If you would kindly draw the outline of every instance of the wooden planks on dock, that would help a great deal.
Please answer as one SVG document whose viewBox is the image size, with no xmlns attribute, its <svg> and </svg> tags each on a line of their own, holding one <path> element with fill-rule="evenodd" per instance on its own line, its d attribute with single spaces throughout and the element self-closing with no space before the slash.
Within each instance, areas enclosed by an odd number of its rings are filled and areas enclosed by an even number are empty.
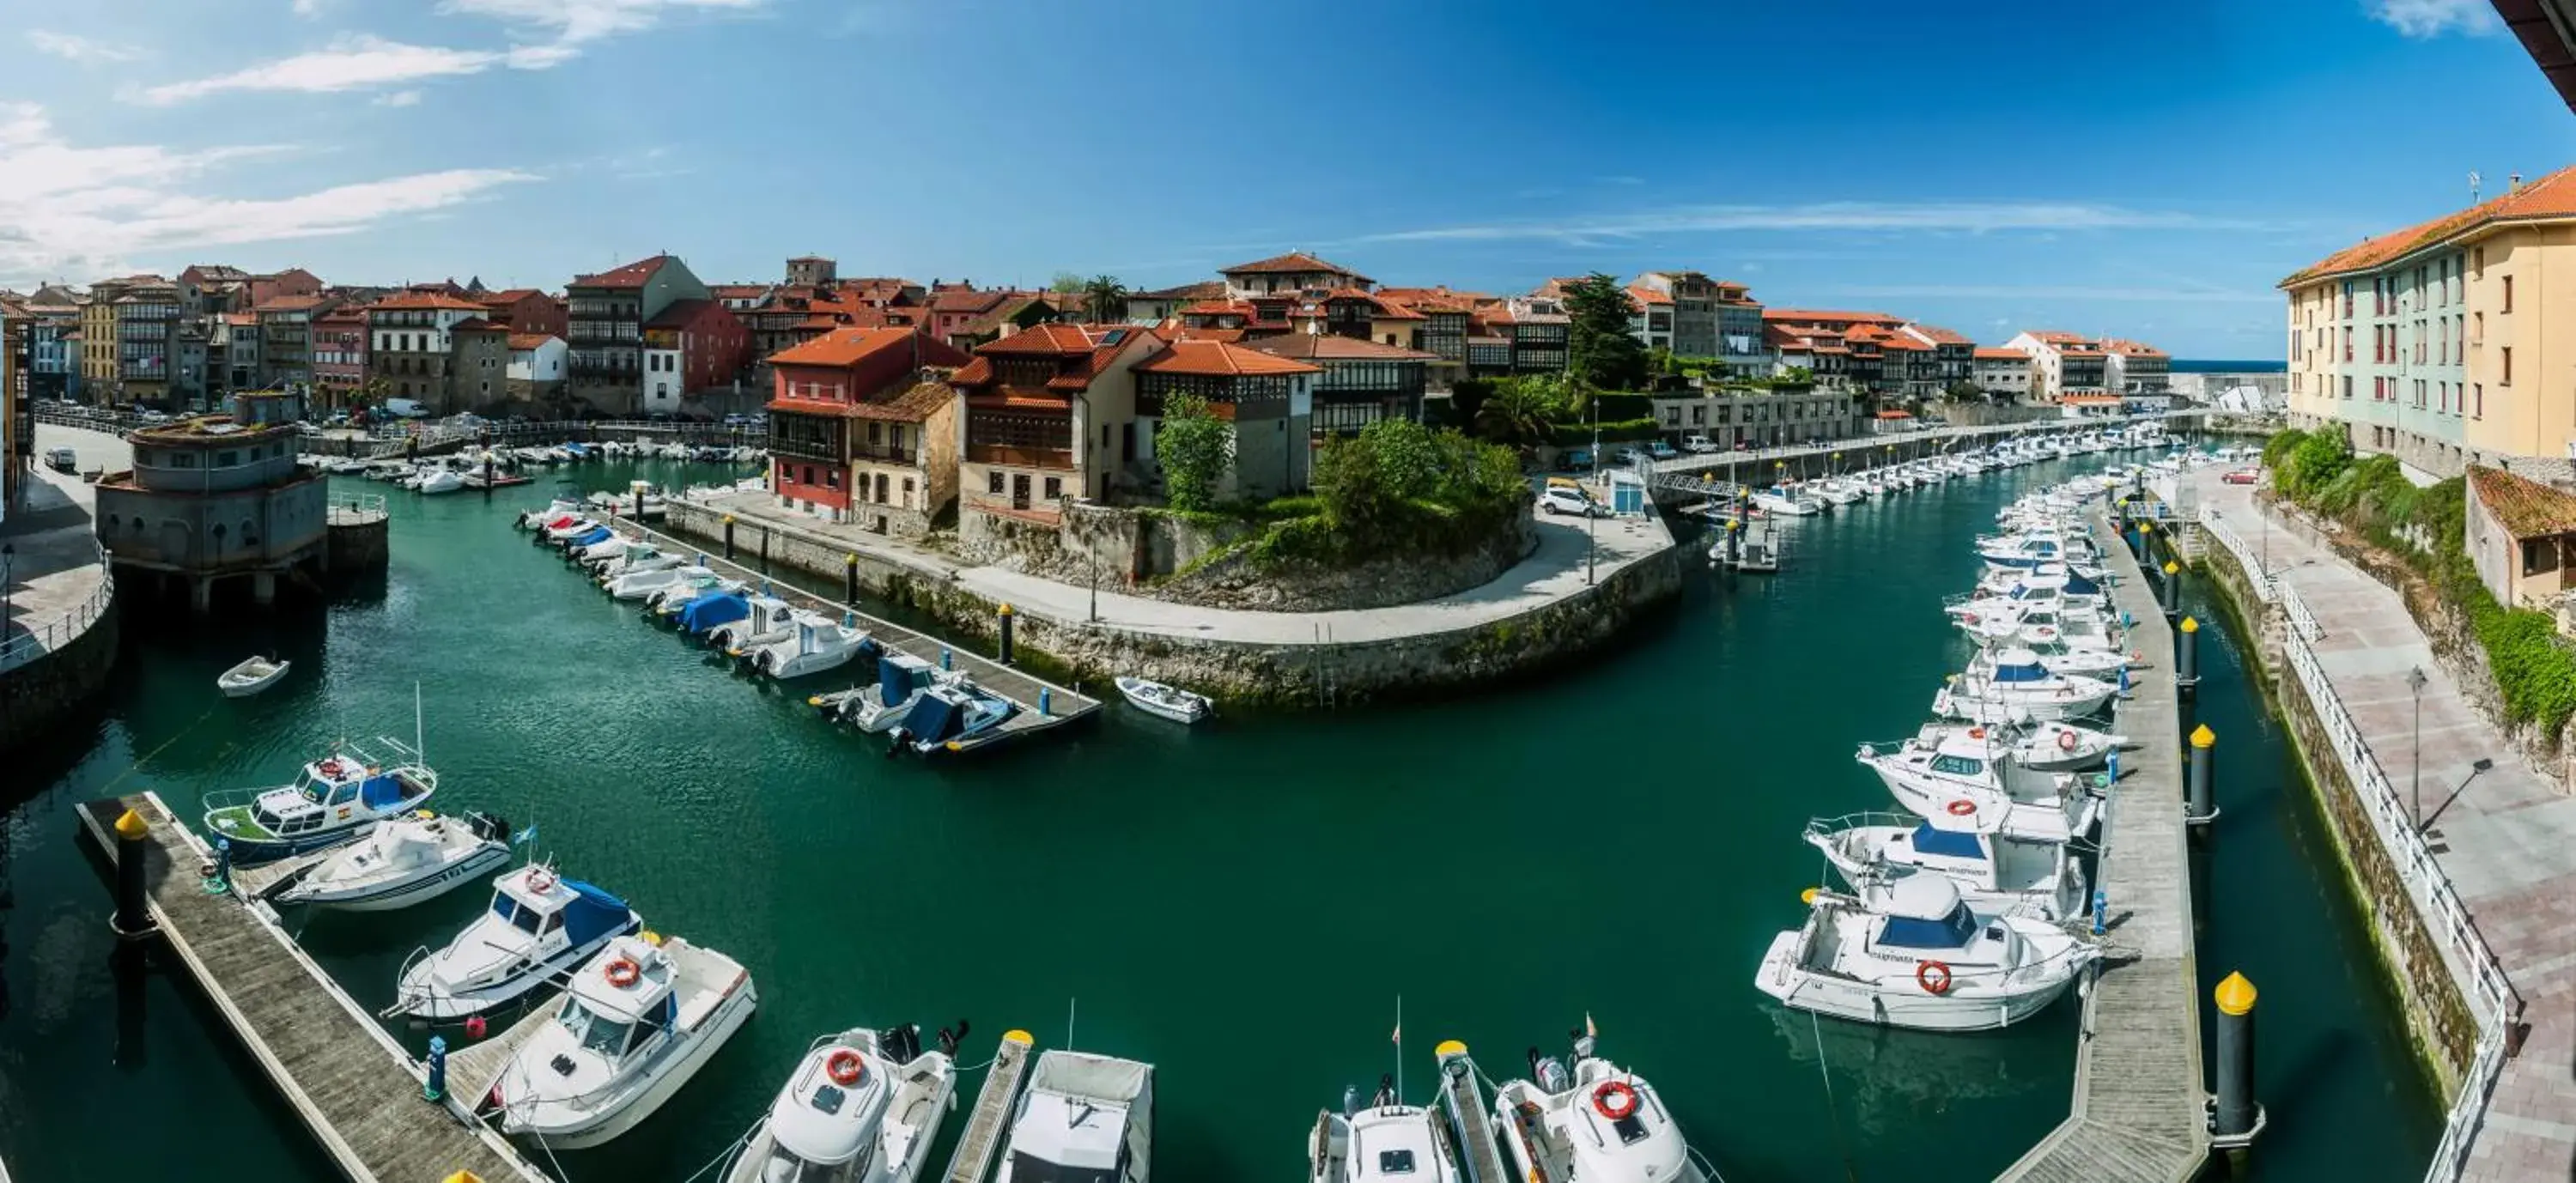
<svg viewBox="0 0 2576 1183">
<path fill-rule="evenodd" d="M 119 856 L 114 822 L 131 808 L 151 827 L 143 843 L 150 908 L 163 940 L 345 1175 L 362 1183 L 434 1183 L 459 1170 L 471 1171 L 487 1181 L 547 1179 L 497 1133 L 422 1095 L 422 1078 L 408 1054 L 307 958 L 269 914 L 233 896 L 208 894 L 196 872 L 208 854 L 153 793 L 83 803 L 78 810 L 85 829 L 114 862 Z"/>
<path fill-rule="evenodd" d="M 2157 603 L 2154 589 L 2116 532 L 2097 514 L 2092 533 L 2111 558 L 2114 604 L 2133 618 L 2128 644 L 2144 656 L 2145 673 L 2134 676 L 2132 696 L 2117 708 L 2117 730 L 2138 746 L 2119 755 L 2121 776 L 2103 810 L 2095 886 L 2106 894 L 2113 956 L 2086 996 L 2070 1117 L 2000 1178 L 2035 1183 L 2178 1183 L 2196 1176 L 2208 1152 L 2191 905 L 2174 639 Z"/>
<path fill-rule="evenodd" d="M 946 1183 L 983 1183 L 999 1150 L 1026 1071 L 1032 1040 L 1025 1032 L 1013 1031 L 1003 1036 L 942 1180 Z"/>
<path fill-rule="evenodd" d="M 567 993 L 556 991 L 548 1001 L 525 1014 L 498 1036 L 452 1051 L 447 1058 L 447 1087 L 462 1104 L 473 1105 L 488 1094 L 511 1057 L 533 1034 L 556 1019 L 569 997 Z"/>
</svg>

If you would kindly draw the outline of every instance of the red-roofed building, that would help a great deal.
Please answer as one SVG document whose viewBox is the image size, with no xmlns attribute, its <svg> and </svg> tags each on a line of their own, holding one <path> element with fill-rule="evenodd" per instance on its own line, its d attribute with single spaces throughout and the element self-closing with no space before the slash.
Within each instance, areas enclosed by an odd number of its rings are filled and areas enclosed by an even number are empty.
<svg viewBox="0 0 2576 1183">
<path fill-rule="evenodd" d="M 569 394 L 612 412 L 637 410 L 654 380 L 644 367 L 644 328 L 679 300 L 709 301 L 707 288 L 676 256 L 658 255 L 596 274 L 578 276 L 568 285 L 566 338 L 569 349 Z M 673 376 L 663 375 L 663 385 L 673 385 Z"/>
<path fill-rule="evenodd" d="M 1221 499 L 1266 499 L 1305 489 L 1311 466 L 1314 380 L 1324 369 L 1312 362 L 1232 342 L 1184 339 L 1170 344 L 1136 365 L 1136 408 L 1146 463 L 1153 464 L 1152 434 L 1168 398 L 1185 393 L 1206 399 L 1212 411 L 1235 428 L 1233 461 L 1215 494 Z"/>
<path fill-rule="evenodd" d="M 451 383 L 456 344 L 452 330 L 466 320 L 481 320 L 487 309 L 475 301 L 437 291 L 406 290 L 386 296 L 365 308 L 370 336 L 365 362 L 368 378 L 380 381 L 384 396 L 417 401 L 436 415 L 452 414 L 473 406 Z"/>
<path fill-rule="evenodd" d="M 1052 529 L 1061 519 L 1063 503 L 1072 498 L 1106 499 L 1113 485 L 1139 484 L 1150 472 L 1150 425 L 1138 423 L 1134 366 L 1166 344 L 1162 336 L 1144 328 L 1049 322 L 979 345 L 972 360 L 950 378 L 963 400 L 960 534 L 971 545 L 1024 524 Z"/>
<path fill-rule="evenodd" d="M 1219 269 L 1229 295 L 1244 298 L 1272 295 L 1294 295 L 1344 288 L 1355 288 L 1365 292 L 1375 287 L 1375 281 L 1350 269 L 1303 252 L 1289 253 Z"/>
<path fill-rule="evenodd" d="M 1343 336 L 1293 333 L 1250 341 L 1248 346 L 1271 355 L 1320 366 L 1313 387 L 1310 429 L 1318 436 L 1352 434 L 1381 419 L 1396 418 L 1420 421 L 1429 366 L 1439 359 L 1429 352 Z"/>
<path fill-rule="evenodd" d="M 277 273 L 250 276 L 245 289 L 233 300 L 232 309 L 257 311 L 261 307 L 282 299 L 321 297 L 324 288 L 319 278 L 301 268 L 290 268 Z"/>
<path fill-rule="evenodd" d="M 2052 330 L 2028 330 L 2014 336 L 2004 347 L 2027 355 L 2032 359 L 2031 396 L 2036 403 L 2057 403 L 2074 396 L 2096 396 L 2114 393 L 2110 383 L 2106 356 L 2095 341 L 2082 335 Z"/>
<path fill-rule="evenodd" d="M 548 408 L 549 413 L 561 413 L 549 405 L 561 398 L 566 388 L 570 347 L 561 337 L 545 333 L 529 333 L 513 331 L 507 337 L 508 362 L 505 372 L 505 387 L 510 402 Z"/>
<path fill-rule="evenodd" d="M 568 319 L 564 304 L 541 290 L 523 288 L 481 293 L 468 297 L 484 307 L 486 318 L 520 333 L 540 333 L 561 337 L 566 333 Z"/>
<path fill-rule="evenodd" d="M 769 404 L 769 445 L 774 460 L 773 490 L 781 507 L 835 521 L 859 524 L 880 532 L 909 537 L 927 533 L 931 522 L 956 496 L 958 475 L 957 397 L 944 376 L 972 360 L 967 354 L 912 328 L 836 328 L 767 359 L 773 385 Z"/>
<path fill-rule="evenodd" d="M 1973 350 L 1972 357 L 1971 380 L 1979 389 L 1989 395 L 2017 401 L 2030 394 L 2034 367 L 2032 357 L 2022 350 L 2000 347 L 1989 348 L 1981 347 Z"/>
<path fill-rule="evenodd" d="M 1931 351 L 1932 372 L 1928 377 L 1934 394 L 1965 384 L 1973 384 L 1976 347 L 1973 341 L 1964 335 L 1942 327 L 1910 322 L 1898 333 L 1925 346 Z"/>
<path fill-rule="evenodd" d="M 648 413 L 673 413 L 680 410 L 682 401 L 689 394 L 737 383 L 751 359 L 751 337 L 743 322 L 730 310 L 709 298 L 677 298 L 643 323 L 641 408 Z"/>
</svg>

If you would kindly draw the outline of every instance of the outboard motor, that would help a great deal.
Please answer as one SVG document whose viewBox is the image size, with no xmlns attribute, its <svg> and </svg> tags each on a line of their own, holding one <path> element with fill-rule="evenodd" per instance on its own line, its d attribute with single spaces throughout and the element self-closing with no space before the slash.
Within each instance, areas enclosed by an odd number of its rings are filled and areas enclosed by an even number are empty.
<svg viewBox="0 0 2576 1183">
<path fill-rule="evenodd" d="M 1544 1057 L 1537 1048 L 1533 1047 L 1528 1050 L 1533 1080 L 1543 1092 L 1551 1094 L 1560 1093 L 1570 1087 L 1570 1076 L 1563 1063 L 1552 1057 Z"/>
<path fill-rule="evenodd" d="M 939 1030 L 937 1037 L 942 1051 L 953 1059 L 959 1046 L 970 1030 L 970 1022 L 962 1017 L 958 1022 L 953 1034 L 949 1028 L 943 1027 Z"/>
</svg>

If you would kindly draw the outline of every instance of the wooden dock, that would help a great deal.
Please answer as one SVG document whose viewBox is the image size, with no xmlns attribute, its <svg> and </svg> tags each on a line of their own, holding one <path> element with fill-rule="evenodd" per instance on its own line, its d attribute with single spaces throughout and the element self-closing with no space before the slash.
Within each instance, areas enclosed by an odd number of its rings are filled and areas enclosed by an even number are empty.
<svg viewBox="0 0 2576 1183">
<path fill-rule="evenodd" d="M 2173 634 L 2156 601 L 2155 591 L 2117 533 L 2097 513 L 2092 534 L 2108 553 L 2115 578 L 2114 603 L 2135 621 L 2128 638 L 2132 649 L 2145 654 L 2144 673 L 2118 708 L 2118 730 L 2139 746 L 2119 754 L 2121 776 L 2103 810 L 2095 886 L 2107 895 L 2111 957 L 2085 999 L 2070 1116 L 1999 1178 L 2030 1183 L 2182 1183 L 2197 1176 L 2208 1154 L 2189 867 Z"/>
<path fill-rule="evenodd" d="M 516 1179 L 542 1183 L 548 1179 L 497 1133 L 473 1119 L 452 1091 L 445 1105 L 423 1099 L 425 1069 L 307 957 L 264 907 L 203 889 L 197 871 L 212 855 L 151 792 L 80 804 L 79 819 L 113 864 L 118 856 L 114 822 L 131 808 L 151 827 L 143 846 L 151 913 L 164 942 L 347 1177 L 365 1183 L 434 1183 L 461 1169 L 488 1181 Z"/>
<path fill-rule="evenodd" d="M 885 650 L 903 652 L 937 666 L 951 666 L 966 671 L 977 685 L 1013 702 L 1019 709 L 999 727 L 981 739 L 956 749 L 961 751 L 1004 743 L 1082 719 L 1099 710 L 1100 701 L 933 637 L 778 580 L 775 575 L 721 556 L 721 551 L 619 515 L 607 523 L 626 537 L 647 539 L 668 553 L 703 556 L 707 568 L 757 587 L 767 583 L 772 594 L 791 603 L 829 615 L 850 615 Z"/>
<path fill-rule="evenodd" d="M 1033 1039 L 1025 1032 L 1016 1030 L 1004 1034 L 943 1178 L 944 1183 L 983 1183 L 999 1150 L 1026 1071 Z"/>
<path fill-rule="evenodd" d="M 1478 1080 L 1476 1069 L 1463 1044 L 1453 1042 L 1441 1044 L 1437 1057 L 1441 1072 L 1441 1100 L 1450 1117 L 1456 1138 L 1464 1183 L 1516 1183 L 1505 1166 Z"/>
</svg>

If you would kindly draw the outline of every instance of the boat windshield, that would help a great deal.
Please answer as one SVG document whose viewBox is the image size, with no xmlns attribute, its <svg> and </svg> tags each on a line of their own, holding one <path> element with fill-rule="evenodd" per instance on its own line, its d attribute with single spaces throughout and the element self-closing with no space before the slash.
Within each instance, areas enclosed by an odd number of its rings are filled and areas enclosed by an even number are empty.
<svg viewBox="0 0 2576 1183">
<path fill-rule="evenodd" d="M 621 1055 L 628 1045 L 632 1025 L 591 1011 L 575 998 L 568 999 L 558 1021 L 573 1034 L 583 1048 L 610 1057 Z"/>
<path fill-rule="evenodd" d="M 1931 770 L 1936 773 L 1965 776 L 1972 776 L 1981 773 L 1983 769 L 1983 761 L 1972 758 L 1950 754 L 1941 754 L 1935 756 L 1930 765 Z"/>
<path fill-rule="evenodd" d="M 522 931 L 539 936 L 551 933 L 561 926 L 562 913 L 546 913 L 523 905 L 505 892 L 496 892 L 492 911 Z"/>
</svg>

